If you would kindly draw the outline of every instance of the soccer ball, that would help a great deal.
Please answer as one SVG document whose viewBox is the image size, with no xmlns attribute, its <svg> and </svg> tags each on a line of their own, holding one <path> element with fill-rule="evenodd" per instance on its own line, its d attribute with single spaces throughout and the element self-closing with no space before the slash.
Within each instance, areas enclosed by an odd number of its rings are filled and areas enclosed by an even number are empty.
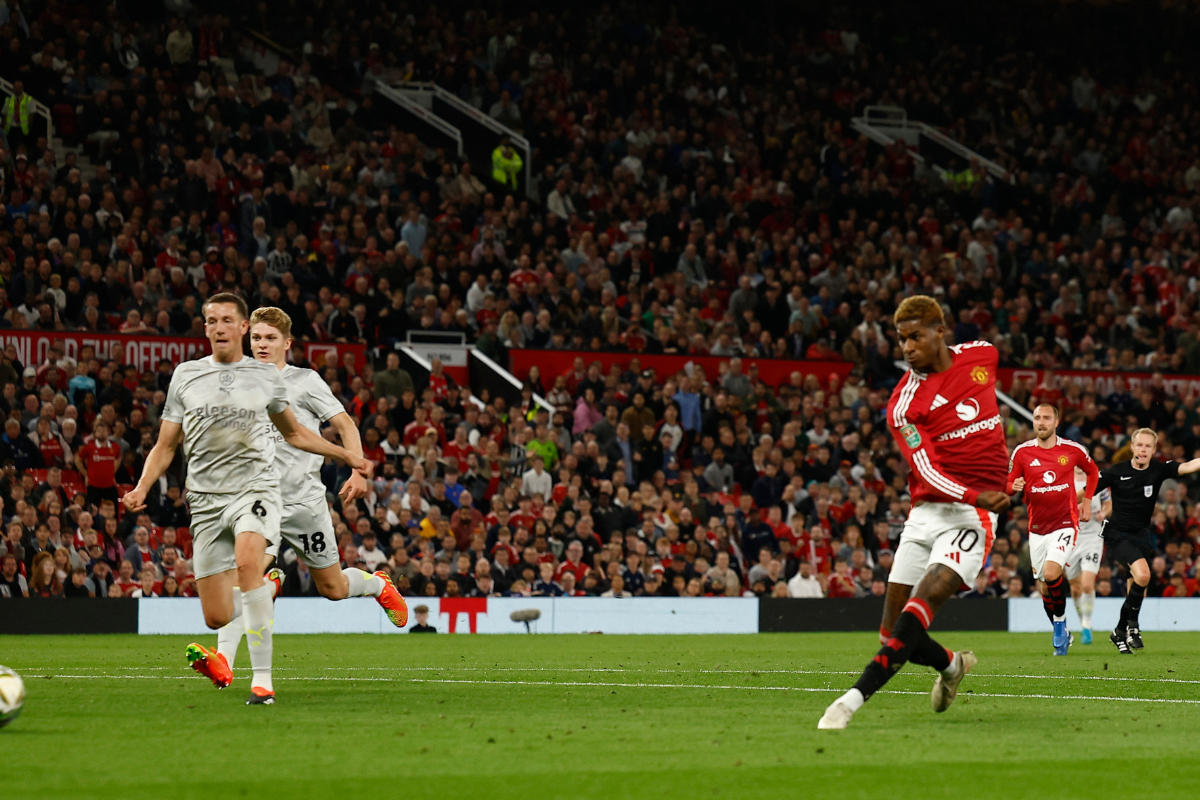
<svg viewBox="0 0 1200 800">
<path fill-rule="evenodd" d="M 0 728 L 4 727 L 17 718 L 20 714 L 25 696 L 25 688 L 22 680 L 16 672 L 6 667 L 0 666 Z"/>
</svg>

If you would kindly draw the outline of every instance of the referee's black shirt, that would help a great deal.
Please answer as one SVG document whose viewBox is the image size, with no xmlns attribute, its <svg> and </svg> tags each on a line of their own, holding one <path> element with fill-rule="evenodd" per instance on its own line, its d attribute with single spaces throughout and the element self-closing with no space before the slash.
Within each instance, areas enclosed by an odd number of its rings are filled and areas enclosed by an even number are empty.
<svg viewBox="0 0 1200 800">
<path fill-rule="evenodd" d="M 1106 536 L 1108 531 L 1124 534 L 1137 534 L 1149 528 L 1161 486 L 1166 480 L 1178 477 L 1179 463 L 1174 461 L 1164 462 L 1152 459 L 1145 469 L 1136 469 L 1131 460 L 1114 465 L 1101 472 L 1095 491 L 1097 494 L 1105 488 L 1110 488 L 1112 495 L 1112 512 L 1106 527 Z"/>
</svg>

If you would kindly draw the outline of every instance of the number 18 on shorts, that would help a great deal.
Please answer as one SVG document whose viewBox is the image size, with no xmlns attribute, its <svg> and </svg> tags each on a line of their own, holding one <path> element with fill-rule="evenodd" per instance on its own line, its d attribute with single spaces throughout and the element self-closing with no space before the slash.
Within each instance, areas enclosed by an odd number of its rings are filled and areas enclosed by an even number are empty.
<svg viewBox="0 0 1200 800">
<path fill-rule="evenodd" d="M 324 495 L 309 500 L 284 506 L 281 524 L 281 539 L 289 545 L 310 569 L 322 569 L 338 565 L 340 559 L 331 517 Z M 274 556 L 278 555 L 278 544 L 272 549 L 268 549 L 268 554 Z"/>
</svg>

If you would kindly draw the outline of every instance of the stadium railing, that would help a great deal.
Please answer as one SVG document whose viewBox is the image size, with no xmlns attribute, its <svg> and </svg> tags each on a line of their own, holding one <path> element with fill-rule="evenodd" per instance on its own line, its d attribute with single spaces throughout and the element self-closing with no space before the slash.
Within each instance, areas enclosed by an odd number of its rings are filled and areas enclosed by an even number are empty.
<svg viewBox="0 0 1200 800">
<path fill-rule="evenodd" d="M 31 102 L 32 116 L 42 118 L 46 127 L 46 137 L 47 143 L 51 143 L 53 139 L 54 135 L 53 115 L 50 107 L 30 96 Z M 6 98 L 13 95 L 13 83 L 6 79 L 0 78 L 0 91 Z"/>
<path fill-rule="evenodd" d="M 487 170 L 481 174 L 491 175 L 491 155 L 502 137 L 508 137 L 515 149 L 520 152 L 524 163 L 523 191 L 530 200 L 538 200 L 537 188 L 533 179 L 532 149 L 528 140 L 518 132 L 499 122 L 434 82 L 399 82 L 392 84 L 392 88 L 464 133 L 464 143 L 467 155 L 477 170 Z"/>
</svg>

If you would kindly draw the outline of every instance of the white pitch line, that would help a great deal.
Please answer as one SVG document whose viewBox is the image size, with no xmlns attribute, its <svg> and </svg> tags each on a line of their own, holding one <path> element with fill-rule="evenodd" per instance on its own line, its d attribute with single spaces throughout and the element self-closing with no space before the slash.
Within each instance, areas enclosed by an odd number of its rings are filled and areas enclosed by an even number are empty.
<svg viewBox="0 0 1200 800">
<path fill-rule="evenodd" d="M 859 676 L 861 671 L 791 670 L 779 669 L 737 670 L 708 669 L 614 668 L 484 667 L 458 666 L 437 667 L 426 666 L 359 667 L 322 667 L 306 668 L 274 667 L 273 672 L 313 669 L 334 672 L 377 671 L 388 672 L 438 672 L 515 673 L 536 672 L 559 673 L 639 673 L 678 674 L 685 672 L 701 674 L 750 675 L 780 674 L 785 675 L 847 676 Z M 1166 683 L 1200 685 L 1200 680 L 1080 675 L 1048 675 L 989 673 L 971 672 L 971 678 L 990 678 L 1024 680 L 1037 680 Z M 926 673 L 914 671 L 897 673 L 899 677 L 926 677 Z M 159 671 L 176 670 L 176 667 L 138 667 L 138 669 Z M 36 677 L 39 668 L 31 668 L 24 673 Z M 234 672 L 252 672 L 251 667 L 234 668 Z M 78 667 L 79 670 L 98 669 L 102 668 Z"/>
<path fill-rule="evenodd" d="M 594 681 L 571 681 L 567 682 L 510 680 L 506 681 L 492 681 L 469 679 L 416 678 L 398 679 L 382 677 L 280 676 L 279 680 L 293 681 L 368 682 L 395 683 L 399 682 L 504 686 L 516 685 L 558 688 L 571 686 L 604 688 L 724 690 L 801 692 L 812 693 L 841 693 L 843 689 L 835 688 L 776 686 L 747 686 L 692 684 L 610 682 Z M 982 698 L 1033 699 L 1094 701 L 1142 702 L 1164 704 L 1200 705 L 1200 700 L 1186 699 L 1121 697 L 1103 696 L 1029 694 L 969 692 L 965 696 Z M 68 674 L 42 674 L 29 677 L 96 680 L 114 679 L 151 680 L 200 680 L 202 676 L 186 675 L 173 676 L 165 675 L 110 674 L 76 675 Z M 888 694 L 925 696 L 927 691 L 883 690 Z"/>
<path fill-rule="evenodd" d="M 842 693 L 843 689 L 804 687 L 683 684 L 627 683 L 594 682 L 509 681 L 501 682 L 460 679 L 428 679 L 414 678 L 407 681 L 413 683 L 443 683 L 497 685 L 518 685 L 554 687 L 569 686 L 643 688 L 657 688 L 670 689 L 674 688 L 767 691 L 796 691 L 818 693 Z M 1140 702 L 1200 705 L 1200 700 L 1184 699 L 1116 697 L 1100 696 L 993 693 L 970 692 L 963 695 L 973 697 L 1027 699 Z M 883 693 L 924 696 L 929 692 L 907 691 L 889 691 L 885 689 Z"/>
</svg>

